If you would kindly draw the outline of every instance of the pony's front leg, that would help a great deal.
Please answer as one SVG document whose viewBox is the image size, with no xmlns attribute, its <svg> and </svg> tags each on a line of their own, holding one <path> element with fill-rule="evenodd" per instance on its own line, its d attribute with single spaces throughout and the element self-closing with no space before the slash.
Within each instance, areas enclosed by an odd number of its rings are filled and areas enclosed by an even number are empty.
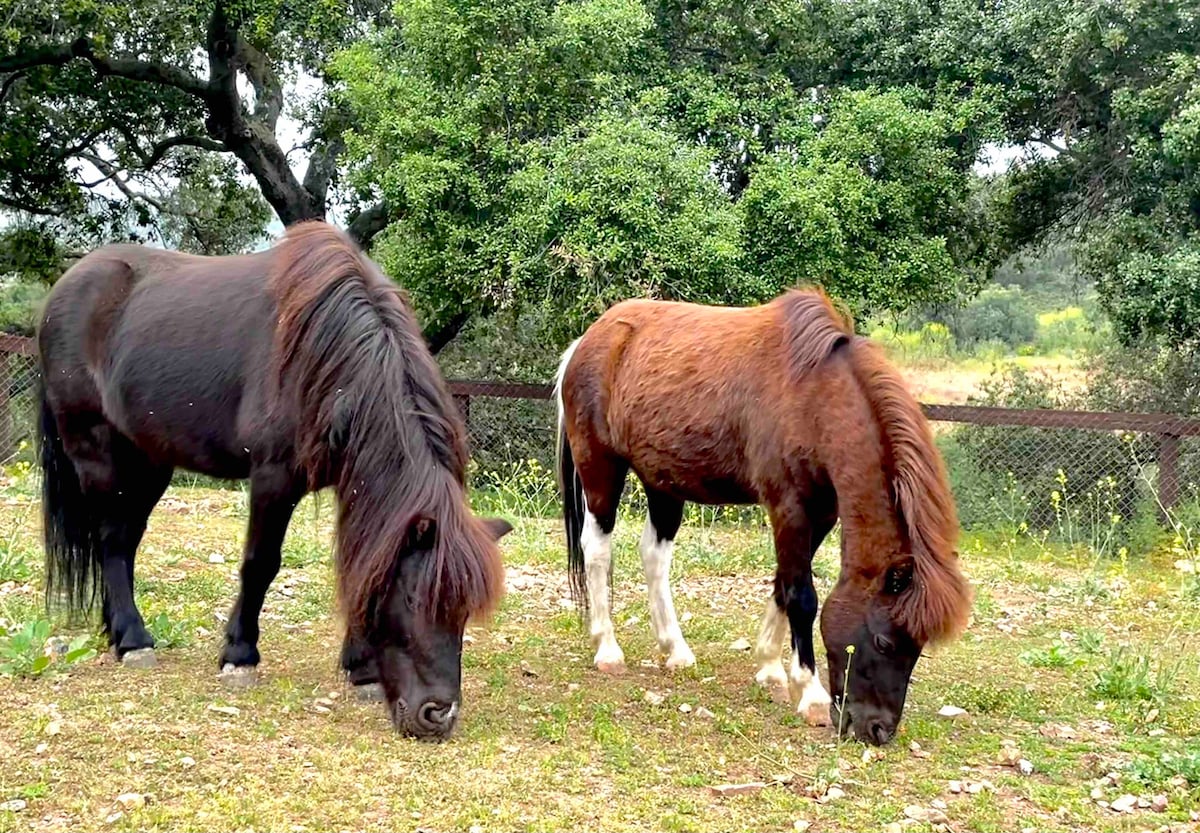
<svg viewBox="0 0 1200 833">
<path fill-rule="evenodd" d="M 825 726 L 830 724 L 829 710 L 832 700 L 822 684 L 816 666 L 813 639 L 813 628 L 818 612 L 818 597 L 814 586 L 811 566 L 813 555 L 832 525 L 832 521 L 812 525 L 804 511 L 777 511 L 772 513 L 778 566 L 776 574 L 774 604 L 786 614 L 791 634 L 792 654 L 788 680 L 790 695 L 798 713 L 812 726 Z"/>
<path fill-rule="evenodd" d="M 249 679 L 260 660 L 258 647 L 260 614 L 267 590 L 280 569 L 282 544 L 295 507 L 305 491 L 302 483 L 290 469 L 272 466 L 256 468 L 251 476 L 251 508 L 240 578 L 240 591 L 232 609 L 226 631 L 225 645 L 220 656 L 221 676 L 232 682 Z"/>
<path fill-rule="evenodd" d="M 757 683 L 773 694 L 788 696 L 789 686 L 789 678 L 783 664 L 783 651 L 790 629 L 786 614 L 772 595 L 766 603 L 755 646 L 754 657 L 758 667 L 755 679 Z"/>
<path fill-rule="evenodd" d="M 385 697 L 380 681 L 379 669 L 375 654 L 365 638 L 352 627 L 348 625 L 341 653 L 340 661 L 349 683 L 358 699 L 365 701 L 382 701 Z"/>
</svg>

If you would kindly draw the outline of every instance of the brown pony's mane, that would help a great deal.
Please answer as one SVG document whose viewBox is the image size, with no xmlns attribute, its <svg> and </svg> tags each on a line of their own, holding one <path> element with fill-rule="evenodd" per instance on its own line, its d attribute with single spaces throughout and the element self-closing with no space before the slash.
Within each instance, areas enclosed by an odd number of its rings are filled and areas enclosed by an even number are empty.
<svg viewBox="0 0 1200 833">
<path fill-rule="evenodd" d="M 901 596 L 896 607 L 897 621 L 922 643 L 951 640 L 966 626 L 971 600 L 970 586 L 960 571 L 956 547 L 959 525 L 945 464 L 934 443 L 928 422 L 903 380 L 875 344 L 855 335 L 852 318 L 836 309 L 830 299 L 819 288 L 790 291 L 780 299 L 790 326 L 787 342 L 793 375 L 798 381 L 820 365 L 840 347 L 849 347 L 852 367 L 878 421 L 890 458 L 890 481 L 896 506 L 903 519 L 902 531 L 906 534 L 914 562 L 913 583 Z"/>
<path fill-rule="evenodd" d="M 276 248 L 270 283 L 278 311 L 273 361 L 278 384 L 273 405 L 289 410 L 297 426 L 296 454 L 313 488 L 332 483 L 338 496 L 337 554 L 339 598 L 350 621 L 370 624 L 376 605 L 394 578 L 397 562 L 432 520 L 434 545 L 424 564 L 417 600 L 446 619 L 491 610 L 504 589 L 498 547 L 481 522 L 467 509 L 464 478 L 468 455 L 463 422 L 403 295 L 347 236 L 322 221 L 292 225 Z"/>
</svg>

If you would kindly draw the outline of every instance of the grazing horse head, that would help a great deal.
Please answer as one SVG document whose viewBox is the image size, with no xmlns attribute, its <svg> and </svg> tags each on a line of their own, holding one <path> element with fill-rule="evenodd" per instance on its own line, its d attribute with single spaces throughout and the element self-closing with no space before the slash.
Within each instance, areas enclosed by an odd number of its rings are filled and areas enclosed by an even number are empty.
<svg viewBox="0 0 1200 833">
<path fill-rule="evenodd" d="M 807 329 L 806 348 L 793 356 L 797 372 L 819 374 L 824 361 L 842 347 L 845 388 L 827 387 L 826 424 L 834 426 L 843 440 L 821 449 L 835 471 L 842 528 L 842 572 L 821 613 L 821 631 L 827 654 L 832 698 L 831 719 L 842 731 L 851 729 L 860 740 L 882 746 L 893 738 L 901 717 L 911 674 L 925 646 L 952 639 L 965 627 L 971 604 L 970 586 L 960 570 L 955 544 L 959 527 L 945 466 L 923 413 L 898 374 L 873 343 L 854 336 L 851 323 L 835 312 L 823 293 L 795 293 L 796 317 Z M 823 380 L 837 385 L 835 370 Z"/>
<path fill-rule="evenodd" d="M 465 489 L 467 453 L 463 422 L 401 292 L 341 234 L 322 222 L 290 227 L 271 283 L 278 309 L 274 360 L 278 382 L 273 407 L 293 413 L 297 426 L 297 456 L 313 488 L 332 483 L 338 496 L 337 555 L 339 594 L 350 632 L 364 640 L 377 669 L 395 728 L 420 738 L 444 738 L 453 729 L 460 708 L 462 638 L 468 618 L 492 610 L 504 588 L 497 540 L 512 528 L 505 521 L 477 519 L 468 507 Z"/>
</svg>

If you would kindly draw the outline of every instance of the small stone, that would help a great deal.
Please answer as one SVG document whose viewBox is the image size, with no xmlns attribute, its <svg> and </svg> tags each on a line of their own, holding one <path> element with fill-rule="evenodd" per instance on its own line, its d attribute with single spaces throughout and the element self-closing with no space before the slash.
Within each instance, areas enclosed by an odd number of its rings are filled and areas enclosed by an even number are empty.
<svg viewBox="0 0 1200 833">
<path fill-rule="evenodd" d="M 328 709 L 334 706 L 333 700 L 329 698 L 318 698 L 314 701 L 316 706 L 322 706 Z"/>
<path fill-rule="evenodd" d="M 105 816 L 104 820 L 106 824 L 114 824 L 122 819 L 124 816 L 124 812 L 116 811 Z"/>
<path fill-rule="evenodd" d="M 39 743 L 35 749 L 35 754 L 41 755 L 47 751 L 49 747 L 48 743 L 43 742 Z"/>
<path fill-rule="evenodd" d="M 522 660 L 519 665 L 522 675 L 528 677 L 536 677 L 540 675 L 526 660 Z"/>
<path fill-rule="evenodd" d="M 55 736 L 59 734 L 61 730 L 61 725 L 58 720 L 53 720 L 48 723 L 44 729 L 44 733 L 49 736 Z"/>
<path fill-rule="evenodd" d="M 733 651 L 747 651 L 751 649 L 751 644 L 747 638 L 741 638 L 730 644 L 729 649 Z"/>
<path fill-rule="evenodd" d="M 1027 759 L 1022 758 L 1017 761 L 1017 770 L 1023 775 L 1028 776 L 1033 774 L 1034 770 L 1033 764 Z"/>
<path fill-rule="evenodd" d="M 654 706 L 661 705 L 665 700 L 665 696 L 657 692 L 650 690 L 646 690 L 643 695 L 643 701 L 649 705 Z"/>
<path fill-rule="evenodd" d="M 186 756 L 180 759 L 180 766 L 185 769 L 189 769 L 196 766 L 196 762 L 191 756 Z"/>
<path fill-rule="evenodd" d="M 153 648 L 143 648 L 126 652 L 121 659 L 121 663 L 124 667 L 141 670 L 151 669 L 157 666 L 157 659 Z"/>
<path fill-rule="evenodd" d="M 1131 813 L 1137 805 L 1137 797 L 1129 794 L 1125 794 L 1116 799 L 1109 805 L 1109 809 L 1115 812 L 1122 813 Z"/>
<path fill-rule="evenodd" d="M 763 782 L 750 782 L 752 783 L 734 784 L 727 784 L 710 787 L 710 791 L 715 795 L 725 797 L 754 794 L 766 788 L 767 784 Z"/>
<path fill-rule="evenodd" d="M 1169 803 L 1167 795 L 1163 794 L 1155 795 L 1150 804 L 1150 809 L 1158 814 L 1166 811 Z"/>
<path fill-rule="evenodd" d="M 1057 739 L 1074 739 L 1076 736 L 1076 732 L 1071 726 L 1063 724 L 1054 724 L 1050 723 L 1039 726 L 1039 732 L 1044 736 Z"/>
<path fill-rule="evenodd" d="M 1150 806 L 1150 800 L 1144 797 L 1139 797 L 1137 801 L 1137 805 L 1138 809 L 1148 809 Z"/>
<path fill-rule="evenodd" d="M 483 833 L 483 827 L 479 825 L 473 825 L 468 829 L 468 833 Z"/>
<path fill-rule="evenodd" d="M 330 714 L 332 710 L 327 707 L 320 705 L 315 705 L 311 708 L 317 713 L 322 714 Z"/>
<path fill-rule="evenodd" d="M 1103 790 L 1099 787 L 1093 787 L 1090 792 L 1090 798 L 1094 801 L 1098 801 L 1102 799 L 1104 795 Z"/>
<path fill-rule="evenodd" d="M 798 819 L 793 824 L 793 830 L 797 833 L 807 833 L 811 826 L 811 822 L 804 819 Z"/>
<path fill-rule="evenodd" d="M 693 712 L 693 707 L 687 703 L 681 703 L 678 708 L 680 712 L 685 714 Z"/>
<path fill-rule="evenodd" d="M 1158 718 L 1159 714 L 1159 709 L 1153 707 L 1145 716 L 1144 722 L 1147 724 L 1152 723 Z"/>
<path fill-rule="evenodd" d="M 884 826 L 884 833 L 903 833 L 904 829 L 903 825 L 897 822 L 891 822 Z"/>
<path fill-rule="evenodd" d="M 573 692 L 578 691 L 582 686 L 578 683 L 569 683 L 567 686 L 567 692 Z"/>
<path fill-rule="evenodd" d="M 1160 737 L 1166 735 L 1166 730 L 1162 728 L 1156 728 L 1148 731 L 1148 736 L 1153 737 Z"/>
<path fill-rule="evenodd" d="M 936 798 L 930 802 L 932 807 L 942 811 L 946 810 L 948 806 L 944 800 Z"/>
<path fill-rule="evenodd" d="M 966 788 L 967 792 L 972 795 L 977 795 L 984 791 L 985 787 L 983 783 L 979 782 L 970 782 Z"/>
<path fill-rule="evenodd" d="M 236 716 L 240 715 L 240 708 L 233 706 L 221 706 L 214 704 L 210 704 L 207 708 L 208 711 L 228 716 Z"/>
<path fill-rule="evenodd" d="M 929 810 L 919 805 L 909 805 L 904 808 L 903 814 L 907 818 L 919 822 L 929 821 Z"/>
<path fill-rule="evenodd" d="M 140 809 L 145 806 L 146 802 L 145 796 L 141 794 L 132 792 L 119 795 L 116 799 L 116 803 L 126 810 L 133 810 Z"/>
<path fill-rule="evenodd" d="M 910 754 L 915 758 L 922 759 L 926 759 L 930 757 L 930 753 L 924 750 L 917 741 L 914 740 L 909 743 Z"/>
<path fill-rule="evenodd" d="M 948 784 L 949 792 L 953 794 L 961 794 L 963 791 L 962 781 L 952 780 Z"/>
<path fill-rule="evenodd" d="M 844 790 L 837 786 L 830 786 L 823 797 L 825 801 L 834 801 L 845 797 L 846 794 Z"/>
<path fill-rule="evenodd" d="M 211 553 L 208 558 L 208 563 L 213 564 L 222 564 L 226 562 L 226 559 L 224 555 L 220 553 Z"/>
<path fill-rule="evenodd" d="M 711 719 L 715 717 L 715 714 L 707 708 L 701 706 L 696 708 L 694 713 L 695 717 L 703 719 Z"/>
<path fill-rule="evenodd" d="M 16 813 L 25 810 L 27 806 L 27 801 L 20 799 L 14 799 L 0 803 L 0 812 L 7 812 Z"/>
<path fill-rule="evenodd" d="M 944 705 L 938 712 L 939 716 L 950 719 L 957 719 L 965 716 L 969 713 L 966 710 L 956 706 L 948 705 Z"/>
</svg>

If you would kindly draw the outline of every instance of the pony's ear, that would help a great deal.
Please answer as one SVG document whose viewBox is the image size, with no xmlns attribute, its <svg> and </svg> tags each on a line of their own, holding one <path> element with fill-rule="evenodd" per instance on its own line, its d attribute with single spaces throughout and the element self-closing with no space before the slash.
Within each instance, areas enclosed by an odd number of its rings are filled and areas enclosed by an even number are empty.
<svg viewBox="0 0 1200 833">
<path fill-rule="evenodd" d="M 905 557 L 891 564 L 885 574 L 883 592 L 888 595 L 897 596 L 907 590 L 912 584 L 915 565 L 913 557 Z"/>
<path fill-rule="evenodd" d="M 507 521 L 501 518 L 479 518 L 480 521 L 491 536 L 493 540 L 498 541 L 515 528 Z"/>
<path fill-rule="evenodd" d="M 436 541 L 436 523 L 433 519 L 426 517 L 418 517 L 413 521 L 409 531 L 409 546 L 414 549 L 423 550 L 433 549 Z"/>
</svg>

